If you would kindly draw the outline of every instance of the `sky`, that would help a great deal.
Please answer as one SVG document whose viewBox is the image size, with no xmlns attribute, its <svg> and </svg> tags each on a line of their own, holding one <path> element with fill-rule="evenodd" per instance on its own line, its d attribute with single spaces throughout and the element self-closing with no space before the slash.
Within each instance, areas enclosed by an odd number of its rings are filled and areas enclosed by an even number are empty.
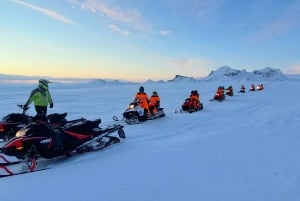
<svg viewBox="0 0 300 201">
<path fill-rule="evenodd" d="M 147 0 L 134 1 L 128 0 L 19 0 L 5 0 L 0 2 L 0 29 L 1 33 L 0 42 L 0 73 L 18 75 L 64 77 L 122 79 L 136 81 L 172 79 L 176 74 L 197 77 L 206 77 L 211 71 L 223 66 L 229 66 L 236 69 L 251 71 L 261 69 L 268 66 L 281 69 L 283 73 L 292 74 L 300 74 L 300 48 L 298 44 L 300 32 L 300 2 L 296 0 L 256 0 L 250 1 L 220 0 L 159 0 L 154 2 Z"/>
<path fill-rule="evenodd" d="M 252 92 L 248 91 L 251 84 L 259 84 L 260 82 L 247 81 L 239 82 L 229 80 L 221 83 L 226 87 L 232 84 L 235 96 L 228 97 L 222 103 L 209 101 L 213 96 L 220 81 L 212 81 L 165 83 L 155 83 L 144 85 L 146 93 L 156 89 L 161 98 L 161 105 L 164 109 L 165 117 L 129 126 L 122 121 L 114 122 L 111 117 L 115 115 L 122 119 L 122 115 L 138 88 L 140 84 L 127 84 L 117 85 L 88 83 L 84 84 L 63 84 L 56 82 L 49 85 L 54 102 L 54 108 L 48 110 L 48 114 L 68 112 L 67 118 L 70 120 L 82 117 L 89 119 L 102 118 L 101 128 L 116 123 L 123 124 L 126 137 L 119 143 L 98 151 L 76 155 L 63 159 L 53 160 L 48 170 L 4 178 L 0 178 L 0 201 L 63 201 L 67 200 L 78 201 L 96 201 L 100 200 L 115 201 L 225 201 L 300 201 L 300 164 L 299 160 L 300 138 L 299 132 L 300 108 L 299 100 L 295 96 L 295 91 L 300 91 L 299 76 L 298 80 L 272 81 L 263 81 L 264 90 Z M 17 84 L 0 84 L 0 116 L 19 111 L 16 105 L 26 100 L 29 93 L 36 84 Z M 191 90 L 198 90 L 204 109 L 194 113 L 175 113 L 180 107 Z M 246 88 L 246 94 L 237 93 L 242 83 Z M 35 115 L 33 105 L 28 111 L 28 115 Z"/>
</svg>

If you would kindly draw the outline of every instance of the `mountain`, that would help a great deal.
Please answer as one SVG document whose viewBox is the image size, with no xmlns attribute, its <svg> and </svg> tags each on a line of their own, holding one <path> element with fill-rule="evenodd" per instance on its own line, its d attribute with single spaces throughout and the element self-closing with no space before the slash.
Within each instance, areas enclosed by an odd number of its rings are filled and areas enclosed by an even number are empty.
<svg viewBox="0 0 300 201">
<path fill-rule="evenodd" d="M 191 77 L 184 76 L 180 75 L 176 75 L 172 80 L 168 80 L 168 82 L 193 82 L 197 81 L 195 78 Z"/>
<path fill-rule="evenodd" d="M 211 73 L 203 80 L 210 81 L 229 81 L 233 80 L 238 81 L 269 81 L 282 80 L 286 80 L 287 78 L 279 69 L 275 69 L 268 67 L 265 68 L 260 70 L 255 70 L 252 72 L 248 72 L 245 70 L 240 70 L 232 69 L 231 67 L 227 66 L 223 66 L 221 67 L 215 71 L 211 71 Z"/>
</svg>

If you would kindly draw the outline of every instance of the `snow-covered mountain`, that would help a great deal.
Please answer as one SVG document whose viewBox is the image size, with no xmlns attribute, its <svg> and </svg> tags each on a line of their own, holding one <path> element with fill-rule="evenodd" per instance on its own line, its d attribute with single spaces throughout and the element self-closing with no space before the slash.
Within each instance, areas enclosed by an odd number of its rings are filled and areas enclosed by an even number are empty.
<svg viewBox="0 0 300 201">
<path fill-rule="evenodd" d="M 150 78 L 142 84 L 163 83 L 179 83 L 205 81 L 280 81 L 290 79 L 282 73 L 280 69 L 276 69 L 269 67 L 264 68 L 260 70 L 255 70 L 252 72 L 248 72 L 245 70 L 237 70 L 232 68 L 228 66 L 223 66 L 215 70 L 211 71 L 211 72 L 207 77 L 203 78 L 198 78 L 185 76 L 181 75 L 177 75 L 172 79 L 167 81 L 163 80 L 155 81 Z M 0 83 L 7 83 L 26 82 L 35 83 L 37 79 L 45 78 L 58 83 L 89 83 L 102 85 L 112 84 L 118 85 L 123 84 L 137 84 L 137 82 L 127 81 L 127 80 L 92 78 L 88 78 L 84 79 L 80 78 L 59 78 L 47 77 L 35 76 L 37 77 L 30 76 L 10 75 L 0 74 Z"/>
<path fill-rule="evenodd" d="M 223 66 L 216 70 L 217 71 L 213 71 L 203 80 L 210 81 L 228 81 L 232 80 L 239 81 L 270 81 L 281 80 L 285 80 L 288 78 L 278 69 L 267 67 L 260 70 L 255 70 L 252 72 L 248 72 L 245 70 L 240 70 L 232 69 L 231 67 L 227 66 Z"/>
<path fill-rule="evenodd" d="M 197 81 L 195 78 L 191 77 L 184 76 L 180 75 L 176 75 L 172 80 L 168 80 L 168 82 L 193 82 Z"/>
</svg>

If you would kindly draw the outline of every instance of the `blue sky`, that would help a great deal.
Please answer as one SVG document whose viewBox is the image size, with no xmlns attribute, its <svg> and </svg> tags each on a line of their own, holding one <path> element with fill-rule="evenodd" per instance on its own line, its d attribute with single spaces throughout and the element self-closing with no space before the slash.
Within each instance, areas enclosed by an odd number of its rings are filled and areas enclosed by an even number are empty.
<svg viewBox="0 0 300 201">
<path fill-rule="evenodd" d="M 0 73 L 8 74 L 87 78 L 108 78 L 141 81 L 149 79 L 157 80 L 162 79 L 171 79 L 177 74 L 196 77 L 207 76 L 211 71 L 225 65 L 238 69 L 245 69 L 249 71 L 263 68 L 268 66 L 281 69 L 283 73 L 300 73 L 300 0 L 254 0 L 250 1 L 222 0 L 159 0 L 155 1 L 145 0 L 29 0 L 5 0 L 0 2 L 0 45 Z"/>
</svg>

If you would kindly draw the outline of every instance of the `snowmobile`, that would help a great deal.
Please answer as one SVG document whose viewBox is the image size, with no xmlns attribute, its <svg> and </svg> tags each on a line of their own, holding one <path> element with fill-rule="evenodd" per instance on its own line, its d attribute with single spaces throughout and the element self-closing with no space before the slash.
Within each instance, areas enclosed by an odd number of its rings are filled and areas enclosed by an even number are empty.
<svg viewBox="0 0 300 201">
<path fill-rule="evenodd" d="M 233 87 L 232 86 L 228 86 L 230 87 L 226 88 L 226 95 L 231 96 L 233 96 Z"/>
<path fill-rule="evenodd" d="M 210 99 L 210 101 L 212 101 L 216 100 L 220 102 L 224 100 L 225 100 L 224 86 L 223 88 L 223 86 L 219 86 L 216 93 L 215 94 L 213 99 Z"/>
<path fill-rule="evenodd" d="M 225 95 L 221 94 L 218 92 L 214 95 L 214 98 L 210 100 L 213 101 L 211 100 L 216 100 L 221 102 L 221 101 L 225 100 Z"/>
<path fill-rule="evenodd" d="M 203 109 L 203 104 L 201 102 L 197 105 L 194 100 L 193 100 L 189 98 L 185 99 L 185 100 L 181 107 L 180 112 L 184 112 L 185 111 L 190 113 L 198 111 Z"/>
<path fill-rule="evenodd" d="M 26 125 L 36 120 L 35 117 L 30 116 L 26 114 L 26 111 L 30 108 L 24 108 L 24 106 L 22 105 L 17 105 L 18 107 L 22 109 L 22 113 L 11 113 L 3 117 L 0 123 L 0 139 L 6 141 L 14 137 L 17 131 Z M 57 114 L 59 113 L 55 113 L 53 114 L 47 115 L 47 122 L 59 125 L 65 124 L 67 120 L 65 118 L 67 114 L 68 113 Z"/>
<path fill-rule="evenodd" d="M 263 84 L 259 84 L 256 88 L 256 90 L 259 90 L 257 91 L 262 90 L 264 89 Z"/>
<path fill-rule="evenodd" d="M 39 158 L 49 159 L 60 156 L 68 155 L 72 155 L 72 153 L 79 153 L 101 149 L 111 144 L 120 142 L 119 138 L 109 135 L 114 132 L 117 132 L 120 138 L 126 138 L 125 137 L 125 133 L 123 129 L 124 126 L 116 124 L 111 125 L 105 128 L 100 128 L 101 119 L 90 120 L 82 119 L 83 120 L 68 123 L 61 127 L 56 127 L 41 121 L 30 123 L 19 130 L 14 138 L 10 139 L 1 149 L 2 156 L 13 156 L 21 160 L 26 161 Z"/>
<path fill-rule="evenodd" d="M 135 124 L 146 121 L 146 120 L 150 120 L 165 116 L 165 114 L 162 107 L 157 110 L 157 113 L 149 116 L 146 110 L 140 106 L 139 105 L 137 101 L 132 101 L 128 106 L 128 107 L 123 114 L 123 120 L 128 124 Z M 117 121 L 119 121 L 118 120 L 115 116 L 113 119 Z"/>
<path fill-rule="evenodd" d="M 253 83 L 250 87 L 249 91 L 256 91 L 256 88 L 254 84 Z"/>
</svg>

